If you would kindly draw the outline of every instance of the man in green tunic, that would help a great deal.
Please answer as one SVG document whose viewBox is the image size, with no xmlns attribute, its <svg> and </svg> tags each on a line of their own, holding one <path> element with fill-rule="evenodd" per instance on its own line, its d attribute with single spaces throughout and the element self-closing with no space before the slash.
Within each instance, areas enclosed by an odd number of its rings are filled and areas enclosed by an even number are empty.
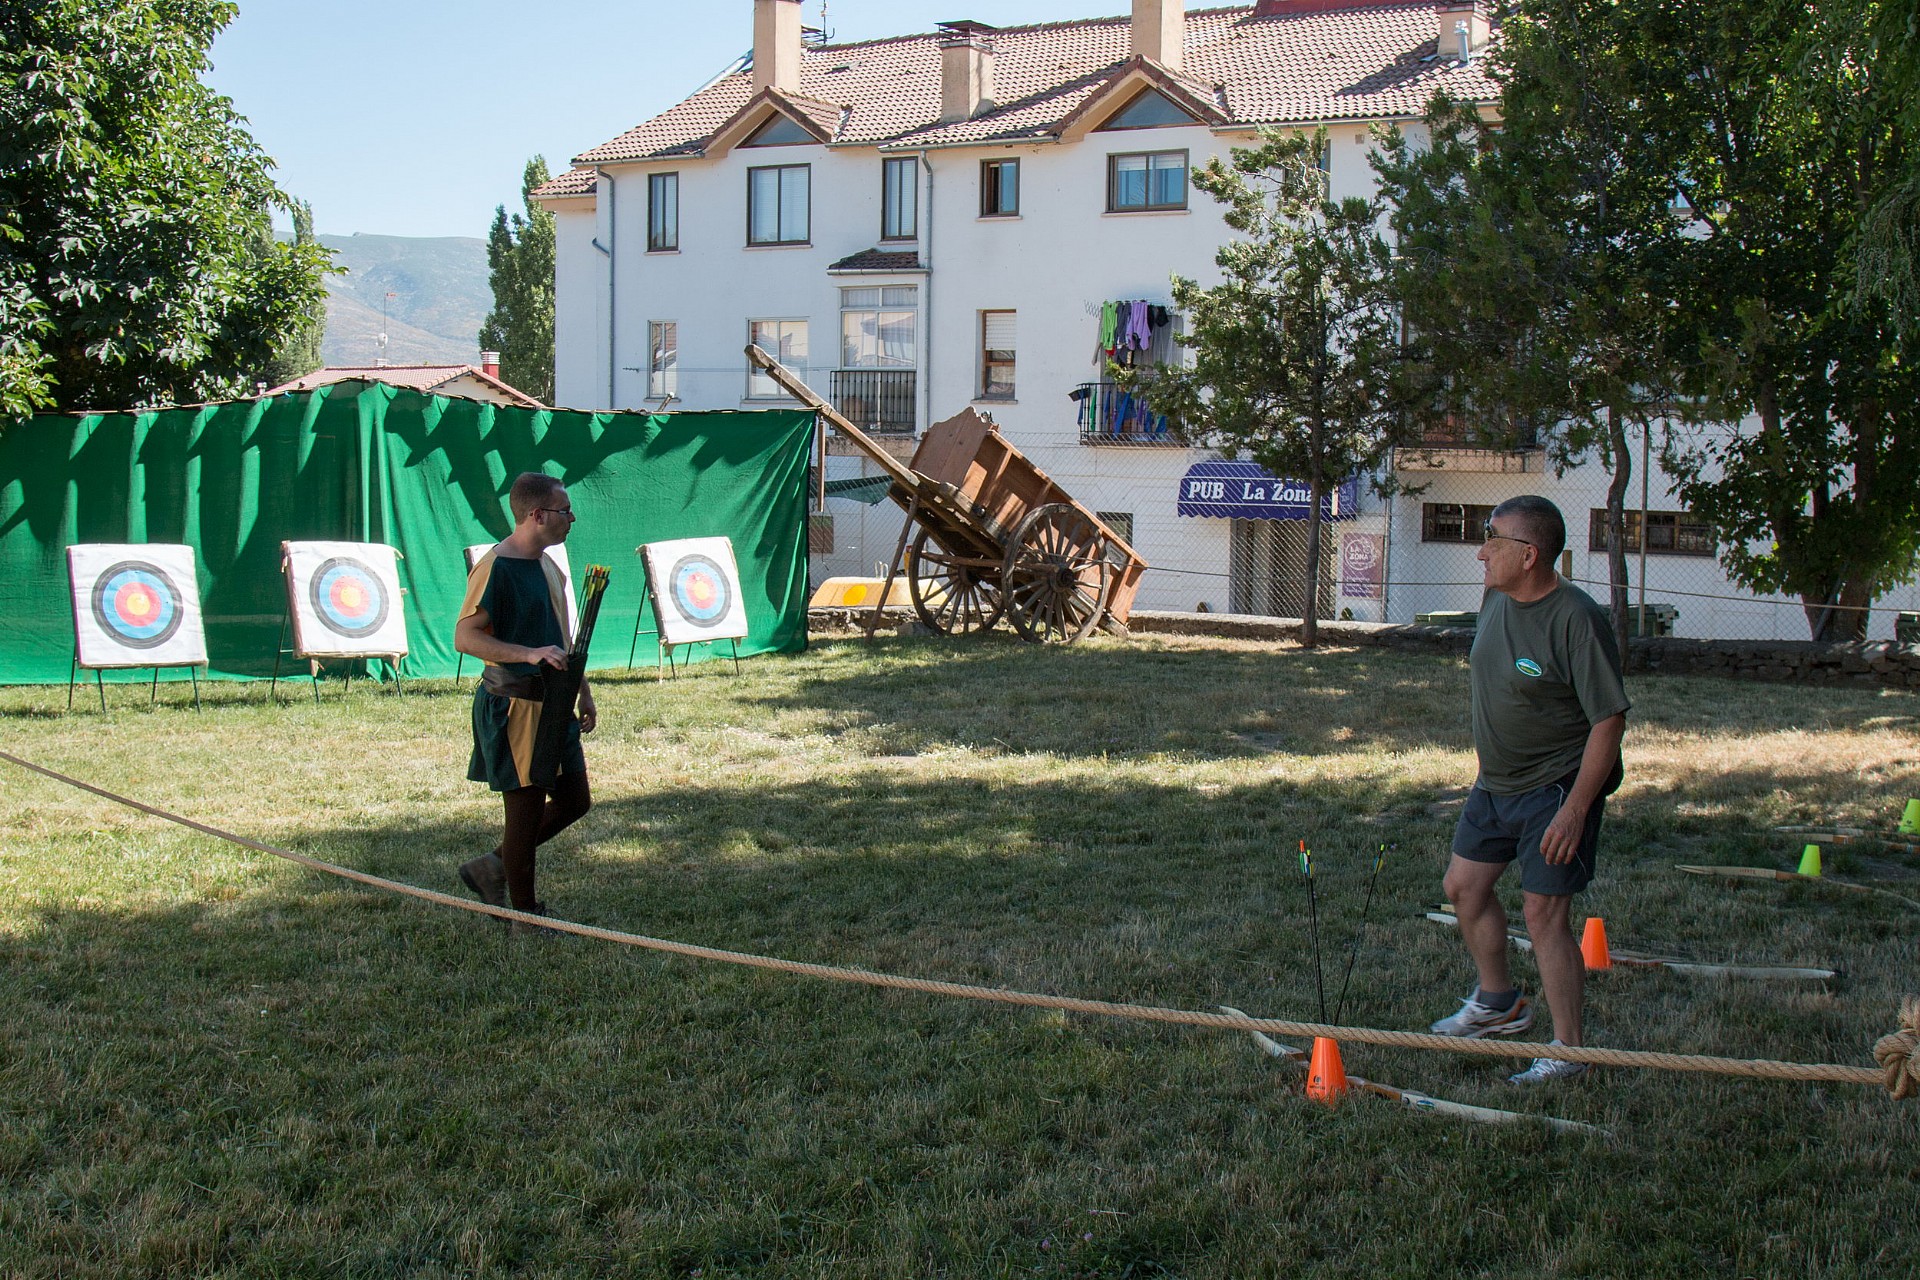
<svg viewBox="0 0 1920 1280">
<path fill-rule="evenodd" d="M 1490 515 L 1480 553 L 1486 589 L 1470 659 L 1472 730 L 1480 770 L 1458 824 L 1444 886 L 1478 973 L 1478 986 L 1459 1012 L 1432 1025 L 1434 1033 L 1474 1038 L 1518 1034 L 1532 1026 L 1532 1009 L 1509 976 L 1507 917 L 1494 888 L 1510 863 L 1519 862 L 1526 919 L 1558 1045 L 1583 1044 L 1584 961 L 1569 927 L 1570 897 L 1591 882 L 1605 800 L 1621 783 L 1620 747 L 1628 708 L 1620 653 L 1607 615 L 1590 597 L 1557 574 L 1554 565 L 1566 542 L 1563 516 L 1546 498 L 1526 494 L 1501 503 Z M 1528 1084 L 1578 1076 L 1585 1066 L 1537 1058 L 1531 1068 L 1509 1079 Z"/>
<path fill-rule="evenodd" d="M 512 533 L 475 563 L 455 631 L 455 650 L 481 659 L 485 665 L 472 708 L 474 746 L 468 776 L 502 794 L 505 812 L 503 838 L 498 848 L 459 867 L 460 880 L 485 902 L 536 914 L 547 914 L 536 893 L 536 849 L 589 811 L 591 798 L 580 734 L 593 730 L 598 714 L 589 685 L 582 680 L 575 719 L 570 723 L 558 778 L 550 789 L 531 785 L 534 738 L 541 711 L 541 668 L 565 668 L 570 620 L 565 609 L 566 581 L 546 550 L 565 542 L 575 518 L 565 485 L 551 476 L 531 471 L 516 478 L 508 502 L 516 523 Z M 515 932 L 536 927 L 514 922 Z"/>
</svg>

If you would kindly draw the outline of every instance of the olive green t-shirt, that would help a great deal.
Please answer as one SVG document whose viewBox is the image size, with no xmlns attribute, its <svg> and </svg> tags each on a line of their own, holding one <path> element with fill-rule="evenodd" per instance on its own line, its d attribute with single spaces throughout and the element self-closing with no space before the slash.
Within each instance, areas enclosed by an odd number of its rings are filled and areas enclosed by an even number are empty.
<svg viewBox="0 0 1920 1280">
<path fill-rule="evenodd" d="M 1552 783 L 1579 768 L 1592 725 L 1629 709 L 1618 650 L 1607 613 L 1579 588 L 1561 578 L 1558 587 L 1542 599 L 1525 604 L 1500 591 L 1489 591 L 1483 601 L 1470 660 L 1472 733 L 1480 767 L 1479 785 L 1493 794 L 1512 795 Z"/>
</svg>

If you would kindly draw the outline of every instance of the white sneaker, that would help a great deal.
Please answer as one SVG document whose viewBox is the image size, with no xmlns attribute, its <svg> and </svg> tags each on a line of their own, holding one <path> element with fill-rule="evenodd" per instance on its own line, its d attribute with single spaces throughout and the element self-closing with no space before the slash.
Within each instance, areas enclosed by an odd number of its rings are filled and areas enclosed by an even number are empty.
<svg viewBox="0 0 1920 1280">
<path fill-rule="evenodd" d="M 1588 1064 L 1545 1058 L 1536 1058 L 1528 1069 L 1508 1077 L 1509 1084 L 1528 1085 L 1561 1081 L 1576 1078 L 1589 1071 Z M 1548 1043 L 1555 1047 L 1565 1047 L 1556 1039 Z"/>
<path fill-rule="evenodd" d="M 1512 1006 L 1504 1010 L 1497 1010 L 1479 1002 L 1477 988 L 1474 996 L 1461 1000 L 1462 1008 L 1452 1016 L 1432 1023 L 1430 1031 L 1434 1034 L 1467 1038 L 1482 1038 L 1492 1035 L 1512 1035 L 1527 1031 L 1533 1024 L 1531 1006 L 1524 996 L 1517 995 Z"/>
</svg>

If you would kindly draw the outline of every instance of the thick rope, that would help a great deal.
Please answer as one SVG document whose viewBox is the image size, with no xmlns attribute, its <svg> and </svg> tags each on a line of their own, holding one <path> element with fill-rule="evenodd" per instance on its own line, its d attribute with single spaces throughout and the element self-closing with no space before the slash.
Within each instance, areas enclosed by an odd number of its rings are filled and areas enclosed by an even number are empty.
<svg viewBox="0 0 1920 1280">
<path fill-rule="evenodd" d="M 1167 1024 L 1335 1040 L 1386 1047 L 1430 1050 L 1485 1057 L 1544 1058 L 1603 1066 L 1630 1067 L 1790 1081 L 1888 1085 L 1898 1099 L 1912 1095 L 1920 1078 L 1920 1053 L 1915 1052 L 1915 1017 L 1920 1017 L 1920 1000 L 1910 1000 L 1903 1009 L 1907 1029 L 1881 1040 L 1875 1055 L 1892 1040 L 1906 1044 L 1906 1074 L 1898 1077 L 1884 1057 L 1880 1069 L 1832 1064 L 1810 1064 L 1462 1038 L 1318 1023 L 1246 1017 L 1022 992 L 795 961 L 665 940 L 519 912 L 377 877 L 254 840 L 151 806 L 0 751 L 0 759 L 77 789 L 232 844 L 265 853 L 323 873 L 434 904 L 658 952 L 828 980 L 1019 1006 Z"/>
<path fill-rule="evenodd" d="M 1874 1047 L 1874 1057 L 1884 1070 L 1884 1084 L 1896 1100 L 1904 1100 L 1920 1092 L 1920 998 L 1908 997 L 1902 1004 L 1899 1030 L 1880 1039 Z"/>
</svg>

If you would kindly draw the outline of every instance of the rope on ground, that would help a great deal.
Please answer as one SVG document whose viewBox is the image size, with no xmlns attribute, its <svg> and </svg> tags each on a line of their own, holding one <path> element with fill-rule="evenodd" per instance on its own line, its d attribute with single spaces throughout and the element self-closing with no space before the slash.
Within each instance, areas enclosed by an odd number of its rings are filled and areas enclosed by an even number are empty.
<svg viewBox="0 0 1920 1280">
<path fill-rule="evenodd" d="M 1258 1018 L 1022 992 L 783 959 L 660 939 L 514 911 L 378 877 L 244 837 L 120 795 L 0 750 L 1 760 L 110 801 L 218 839 L 370 887 L 440 905 L 571 934 L 681 956 L 834 981 L 1019 1006 L 1167 1024 L 1335 1040 L 1384 1047 L 1429 1050 L 1485 1057 L 1544 1058 L 1603 1066 L 1629 1067 L 1789 1081 L 1884 1085 L 1900 1100 L 1920 1090 L 1920 999 L 1911 998 L 1902 1006 L 1903 1030 L 1882 1039 L 1874 1049 L 1881 1068 L 1744 1059 L 1474 1039 L 1276 1019 Z"/>
<path fill-rule="evenodd" d="M 1874 1047 L 1874 1057 L 1883 1069 L 1885 1086 L 1896 1100 L 1904 1100 L 1920 1092 L 1920 998 L 1908 997 L 1901 1005 L 1899 1029 L 1878 1041 Z"/>
</svg>

